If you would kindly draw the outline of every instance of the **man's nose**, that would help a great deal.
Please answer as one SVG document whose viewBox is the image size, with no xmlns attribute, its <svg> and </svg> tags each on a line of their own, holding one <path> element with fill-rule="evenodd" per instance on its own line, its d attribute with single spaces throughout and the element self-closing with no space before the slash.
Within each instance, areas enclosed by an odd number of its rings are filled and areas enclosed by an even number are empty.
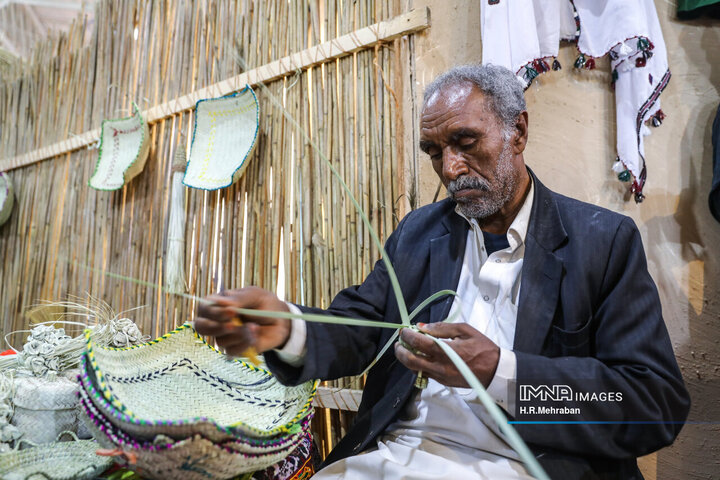
<svg viewBox="0 0 720 480">
<path fill-rule="evenodd" d="M 461 154 L 451 147 L 446 147 L 443 152 L 443 168 L 442 170 L 443 176 L 446 180 L 451 181 L 457 179 L 460 175 L 468 173 L 467 166 Z"/>
</svg>

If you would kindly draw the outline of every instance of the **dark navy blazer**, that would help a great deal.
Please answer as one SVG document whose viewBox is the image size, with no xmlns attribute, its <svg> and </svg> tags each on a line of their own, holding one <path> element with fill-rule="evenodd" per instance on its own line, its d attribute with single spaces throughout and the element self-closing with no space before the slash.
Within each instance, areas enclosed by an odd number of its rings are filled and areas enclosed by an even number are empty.
<svg viewBox="0 0 720 480">
<path fill-rule="evenodd" d="M 623 402 L 592 402 L 591 411 L 583 409 L 583 418 L 627 419 L 625 412 L 644 412 L 646 418 L 672 423 L 643 424 L 519 425 L 515 427 L 553 479 L 642 479 L 634 459 L 672 443 L 689 411 L 689 399 L 668 337 L 655 284 L 649 275 L 639 232 L 631 218 L 554 193 L 535 178 L 535 196 L 527 235 L 513 352 L 517 355 L 517 384 L 550 379 L 579 391 L 591 383 L 594 389 L 623 393 Z M 388 240 L 385 248 L 395 268 L 409 312 L 437 290 L 457 288 L 464 255 L 469 224 L 454 211 L 455 204 L 445 199 L 409 213 Z M 314 378 L 331 379 L 360 374 L 392 334 L 393 330 L 307 323 L 307 353 L 303 367 L 295 368 L 281 362 L 273 352 L 266 353 L 266 361 L 282 383 L 295 384 Z M 374 446 L 374 441 L 398 415 L 414 391 L 414 374 L 396 360 L 391 347 L 369 373 L 355 424 L 326 459 L 326 465 Z M 380 261 L 362 284 L 340 291 L 327 311 L 337 315 L 400 323 L 399 312 L 384 264 Z M 436 302 L 413 320 L 428 323 L 446 318 L 452 301 L 449 297 Z M 323 310 L 300 307 L 306 311 L 319 312 Z"/>
</svg>

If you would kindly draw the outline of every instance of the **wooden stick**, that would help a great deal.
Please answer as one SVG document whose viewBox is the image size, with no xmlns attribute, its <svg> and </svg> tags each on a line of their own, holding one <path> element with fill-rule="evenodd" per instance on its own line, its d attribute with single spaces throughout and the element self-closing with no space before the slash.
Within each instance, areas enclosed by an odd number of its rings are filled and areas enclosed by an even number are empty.
<svg viewBox="0 0 720 480">
<path fill-rule="evenodd" d="M 144 111 L 143 115 L 150 124 L 194 107 L 199 99 L 221 96 L 237 90 L 244 84 L 256 85 L 261 82 L 265 83 L 282 77 L 292 72 L 330 61 L 363 49 L 372 47 L 379 42 L 391 40 L 399 36 L 419 31 L 429 26 L 429 10 L 425 9 L 413 10 L 390 21 L 376 24 L 262 66 L 215 84 L 196 90 L 191 93 Z M 95 129 L 69 139 L 23 154 L 5 158 L 0 161 L 0 170 L 11 170 L 57 156 L 63 153 L 76 150 L 91 144 L 99 135 L 99 129 Z M 195 87 L 195 70 L 191 87 Z M 194 50 L 197 55 L 197 42 L 194 42 Z M 195 22 L 195 30 L 199 26 Z"/>
</svg>

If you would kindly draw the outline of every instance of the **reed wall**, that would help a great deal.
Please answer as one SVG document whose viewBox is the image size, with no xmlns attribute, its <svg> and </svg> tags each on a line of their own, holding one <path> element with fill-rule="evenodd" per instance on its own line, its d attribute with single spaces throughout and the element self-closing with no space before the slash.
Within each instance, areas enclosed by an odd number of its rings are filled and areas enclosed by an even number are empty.
<svg viewBox="0 0 720 480">
<path fill-rule="evenodd" d="M 105 0 L 98 2 L 93 23 L 80 18 L 67 33 L 39 45 L 23 71 L 0 85 L 0 158 L 12 157 L 99 127 L 101 120 L 129 115 L 133 101 L 143 110 L 242 72 L 241 65 L 253 68 L 401 13 L 398 0 L 353 1 L 345 0 L 260 0 L 236 1 Z M 194 303 L 149 287 L 103 275 L 103 270 L 162 286 L 170 195 L 172 157 L 178 145 L 187 144 L 192 135 L 193 111 L 188 111 L 150 125 L 151 151 L 143 173 L 117 192 L 95 191 L 87 186 L 99 151 L 90 147 L 8 172 L 17 192 L 17 204 L 9 222 L 0 228 L 0 326 L 2 335 L 28 327 L 24 312 L 39 301 L 89 295 L 105 300 L 116 311 L 144 307 L 126 314 L 138 323 L 144 333 L 157 336 L 194 317 Z M 324 307 L 340 288 L 362 281 L 380 256 L 355 210 L 317 154 L 268 99 L 266 91 L 256 88 L 260 109 L 259 138 L 244 176 L 233 186 L 214 192 L 188 189 L 185 206 L 187 217 L 185 263 L 189 293 L 200 296 L 253 284 L 283 293 L 287 300 Z M 407 39 L 402 39 L 298 72 L 266 85 L 343 175 L 382 239 L 386 238 L 398 221 L 398 210 L 402 202 L 402 117 L 399 110 L 408 53 Z M 348 418 L 320 411 L 315 425 L 324 453 L 343 432 Z M 360 379 L 337 382 L 337 386 L 361 387 Z M 8 338 L 18 348 L 25 335 L 15 334 Z M 278 284 L 280 264 L 284 266 L 284 284 Z"/>
</svg>

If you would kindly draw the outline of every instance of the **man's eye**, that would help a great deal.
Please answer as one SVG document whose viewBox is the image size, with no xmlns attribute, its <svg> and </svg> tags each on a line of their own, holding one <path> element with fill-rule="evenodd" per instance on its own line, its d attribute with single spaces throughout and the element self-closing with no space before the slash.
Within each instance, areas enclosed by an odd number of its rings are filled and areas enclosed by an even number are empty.
<svg viewBox="0 0 720 480">
<path fill-rule="evenodd" d="M 431 160 L 435 161 L 440 160 L 442 156 L 442 152 L 440 151 L 439 151 L 432 150 L 428 151 L 428 156 L 429 154 Z"/>
<path fill-rule="evenodd" d="M 475 138 L 469 137 L 464 137 L 459 140 L 459 145 L 464 148 L 470 147 L 474 145 L 476 141 Z"/>
</svg>

